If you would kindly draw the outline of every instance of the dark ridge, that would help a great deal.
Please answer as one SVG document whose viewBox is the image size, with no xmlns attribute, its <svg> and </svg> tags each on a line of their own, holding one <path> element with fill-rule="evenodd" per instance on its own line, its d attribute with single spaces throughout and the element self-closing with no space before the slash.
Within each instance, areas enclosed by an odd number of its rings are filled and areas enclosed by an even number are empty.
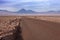
<svg viewBox="0 0 60 40">
<path fill-rule="evenodd" d="M 20 25 L 20 21 L 18 25 L 19 26 L 14 27 L 16 28 L 14 35 L 14 39 L 17 40 L 23 40 L 22 35 L 21 36 L 22 31 Z"/>
</svg>

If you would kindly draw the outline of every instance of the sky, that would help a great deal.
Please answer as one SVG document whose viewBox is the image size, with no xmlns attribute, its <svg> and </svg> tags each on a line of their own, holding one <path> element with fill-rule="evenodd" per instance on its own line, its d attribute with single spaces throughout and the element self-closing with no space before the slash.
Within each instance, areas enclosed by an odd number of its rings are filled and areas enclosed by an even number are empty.
<svg viewBox="0 0 60 40">
<path fill-rule="evenodd" d="M 0 10 L 6 10 L 10 11 L 15 12 L 19 10 L 25 8 L 23 9 L 29 10 L 33 10 L 39 12 L 43 12 L 52 10 L 55 11 L 60 11 L 60 0 L 0 0 Z"/>
</svg>

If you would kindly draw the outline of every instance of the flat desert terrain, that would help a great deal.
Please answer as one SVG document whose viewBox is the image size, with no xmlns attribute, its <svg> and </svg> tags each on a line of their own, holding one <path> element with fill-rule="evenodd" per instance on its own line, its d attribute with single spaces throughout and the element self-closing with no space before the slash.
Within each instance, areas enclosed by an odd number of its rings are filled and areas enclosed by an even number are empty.
<svg viewBox="0 0 60 40">
<path fill-rule="evenodd" d="M 5 36 L 12 35 L 14 31 L 13 30 L 17 29 L 15 27 L 18 27 L 19 22 L 20 23 L 20 26 L 19 27 L 21 27 L 21 30 L 22 31 L 20 35 L 22 36 L 23 40 L 60 40 L 60 16 L 0 16 L 0 39 L 4 37 L 5 38 Z M 13 40 L 14 36 L 10 36 L 10 38 L 12 38 L 11 40 Z M 8 37 L 7 40 L 10 40 Z M 16 35 L 18 35 L 17 32 Z M 16 40 L 15 38 L 14 40 Z M 18 36 L 18 37 L 20 37 Z M 11 32 L 12 31 L 12 32 Z M 8 34 L 8 35 L 7 34 Z M 6 39 L 5 39 L 6 40 Z M 19 39 L 18 40 L 19 40 Z"/>
</svg>

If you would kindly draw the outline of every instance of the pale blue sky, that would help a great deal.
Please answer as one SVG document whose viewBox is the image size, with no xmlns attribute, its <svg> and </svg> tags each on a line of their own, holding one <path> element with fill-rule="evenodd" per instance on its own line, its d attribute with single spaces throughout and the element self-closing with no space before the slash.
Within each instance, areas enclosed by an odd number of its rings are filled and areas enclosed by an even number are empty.
<svg viewBox="0 0 60 40">
<path fill-rule="evenodd" d="M 48 11 L 52 10 L 56 11 L 60 10 L 60 0 L 0 0 L 0 9 L 3 10 L 13 11 L 17 11 L 23 8 L 28 10 L 29 9 L 40 12 Z"/>
</svg>

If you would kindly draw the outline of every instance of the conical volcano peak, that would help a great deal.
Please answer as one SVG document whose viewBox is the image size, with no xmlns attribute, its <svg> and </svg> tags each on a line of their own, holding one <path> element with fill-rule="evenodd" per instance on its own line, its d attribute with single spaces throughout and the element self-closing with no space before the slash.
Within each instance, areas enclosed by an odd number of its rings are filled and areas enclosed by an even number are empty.
<svg viewBox="0 0 60 40">
<path fill-rule="evenodd" d="M 35 11 L 23 9 L 22 9 L 17 12 L 19 13 L 31 13 L 35 12 Z"/>
</svg>

